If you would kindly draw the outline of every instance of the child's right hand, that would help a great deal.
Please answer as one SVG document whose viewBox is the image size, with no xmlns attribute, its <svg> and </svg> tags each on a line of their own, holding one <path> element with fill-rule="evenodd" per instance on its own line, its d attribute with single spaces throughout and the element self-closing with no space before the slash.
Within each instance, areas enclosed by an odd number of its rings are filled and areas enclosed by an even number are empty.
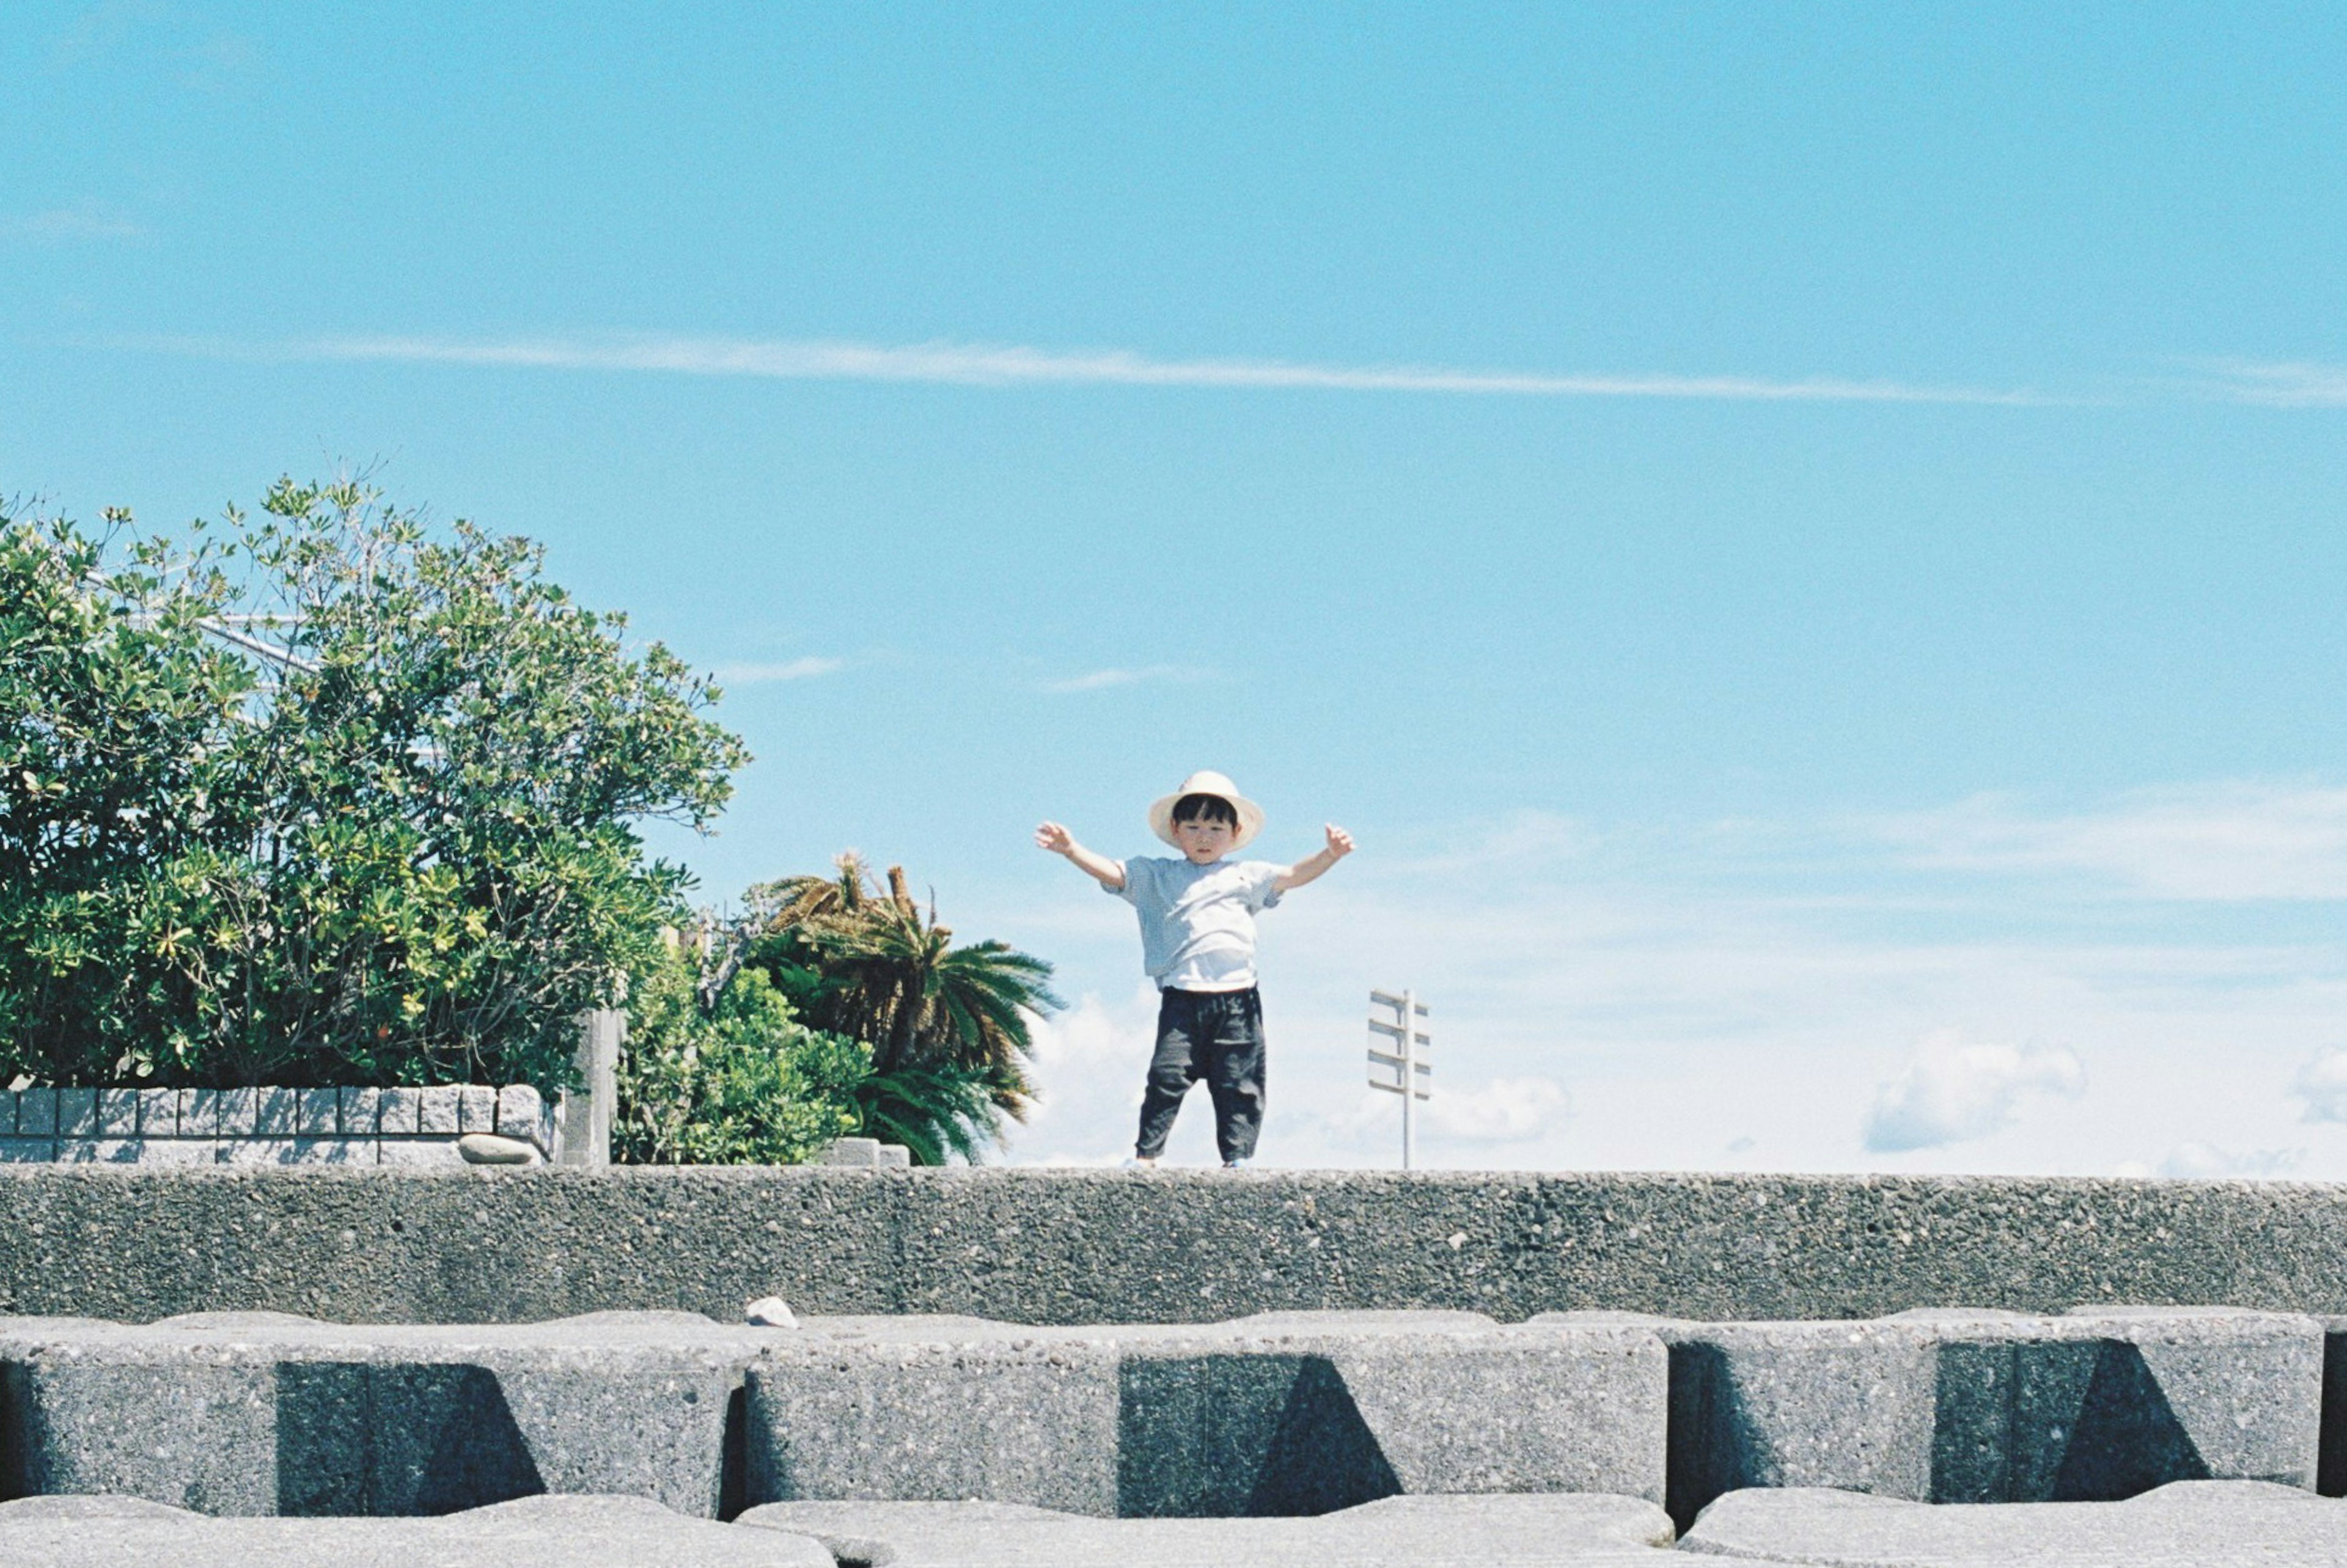
<svg viewBox="0 0 2347 1568">
<path fill-rule="evenodd" d="M 1074 841 L 1070 831 L 1059 823 L 1046 822 L 1039 826 L 1035 834 L 1035 844 L 1049 852 L 1067 856 L 1074 846 Z"/>
</svg>

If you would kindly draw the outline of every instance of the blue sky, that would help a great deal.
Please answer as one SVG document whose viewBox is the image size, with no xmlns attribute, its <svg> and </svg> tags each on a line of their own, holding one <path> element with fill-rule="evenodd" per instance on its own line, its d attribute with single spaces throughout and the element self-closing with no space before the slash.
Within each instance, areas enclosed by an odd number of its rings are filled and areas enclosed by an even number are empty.
<svg viewBox="0 0 2347 1568">
<path fill-rule="evenodd" d="M 2347 21 L 2326 6 L 774 7 L 235 5 L 11 5 L 0 54 L 0 488 L 85 518 L 113 503 L 164 524 L 253 497 L 274 475 L 373 466 L 395 498 L 546 540 L 557 577 L 726 679 L 724 713 L 759 755 L 718 838 L 681 845 L 713 897 L 855 846 L 934 886 L 949 922 L 1052 957 L 1075 1008 L 1044 1039 L 1045 1109 L 1013 1156 L 1104 1160 L 1122 1152 L 1148 1021 L 1127 915 L 1025 842 L 1045 815 L 1112 854 L 1145 852 L 1140 808 L 1194 767 L 1225 769 L 1272 811 L 1267 854 L 1301 856 L 1335 817 L 1364 851 L 1266 922 L 1275 1098 L 1267 1163 L 1389 1162 L 1395 1105 L 1360 1087 L 1365 990 L 1414 983 L 1437 1003 L 1443 1077 L 1424 1152 L 1445 1164 L 2347 1174 L 2347 732 L 2342 411 L 2347 411 Z M 1203 1104 L 1175 1147 L 1205 1157 Z"/>
</svg>

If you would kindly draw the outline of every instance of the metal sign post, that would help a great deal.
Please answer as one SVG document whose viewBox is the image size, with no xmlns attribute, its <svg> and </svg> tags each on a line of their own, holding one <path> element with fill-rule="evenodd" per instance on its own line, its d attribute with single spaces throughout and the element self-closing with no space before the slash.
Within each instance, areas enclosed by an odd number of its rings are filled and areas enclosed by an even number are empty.
<svg viewBox="0 0 2347 1568">
<path fill-rule="evenodd" d="M 1403 1170 L 1412 1169 L 1415 1162 L 1415 1102 L 1430 1097 L 1430 1065 L 1421 1055 L 1431 1045 L 1430 1036 L 1416 1027 L 1430 1011 L 1408 989 L 1397 996 L 1374 989 L 1369 995 L 1374 1009 L 1389 1009 L 1395 1016 L 1391 1022 L 1372 1014 L 1368 1026 L 1373 1036 L 1382 1036 L 1393 1042 L 1392 1050 L 1382 1050 L 1374 1039 L 1368 1050 L 1369 1087 L 1403 1096 Z M 1391 1081 L 1380 1075 L 1380 1068 L 1390 1071 Z"/>
</svg>

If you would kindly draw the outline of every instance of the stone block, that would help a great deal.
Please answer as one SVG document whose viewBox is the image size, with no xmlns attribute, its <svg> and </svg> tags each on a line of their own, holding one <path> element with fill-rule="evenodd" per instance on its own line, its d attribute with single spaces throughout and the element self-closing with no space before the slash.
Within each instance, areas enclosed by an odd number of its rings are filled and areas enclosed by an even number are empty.
<svg viewBox="0 0 2347 1568">
<path fill-rule="evenodd" d="M 1194 1327 L 1037 1328 L 905 1320 L 884 1329 L 846 1330 L 810 1319 L 804 1333 L 771 1348 L 749 1374 L 750 1496 L 760 1502 L 823 1498 L 922 1501 L 978 1497 L 1106 1517 L 1202 1517 L 1318 1514 L 1397 1494 L 1600 1491 L 1662 1500 L 1668 1364 L 1660 1339 L 1640 1327 L 1501 1327 L 1481 1319 L 1302 1313 Z"/>
<path fill-rule="evenodd" d="M 1686 1535 L 1681 1551 L 1695 1555 L 1769 1563 L 1833 1563 L 1844 1568 L 2005 1568 L 2023 1563 L 2055 1568 L 2249 1568 L 2347 1563 L 2347 1509 L 2294 1487 L 2252 1481 L 2172 1482 L 2126 1501 L 2021 1502 L 1997 1507 L 1937 1508 L 1917 1501 L 1805 1489 L 1737 1491 L 1718 1499 Z"/>
<path fill-rule="evenodd" d="M 44 1163 L 55 1161 L 56 1145 L 53 1139 L 27 1137 L 0 1138 L 0 1163 Z"/>
<path fill-rule="evenodd" d="M 712 1522 L 683 1518 L 646 1500 L 624 1497 L 539 1495 L 431 1519 L 325 1518 L 215 1518 L 120 1497 L 31 1498 L 0 1505 L 0 1563 L 60 1568 L 288 1568 L 335 1563 L 349 1568 L 834 1568 L 835 1559 L 813 1539 L 769 1530 L 740 1531 Z"/>
<path fill-rule="evenodd" d="M 420 1090 L 420 1130 L 424 1134 L 455 1136 L 461 1131 L 461 1089 L 454 1085 L 438 1085 Z"/>
<path fill-rule="evenodd" d="M 108 1139 L 121 1139 L 138 1136 L 139 1095 L 138 1091 L 124 1089 L 105 1089 L 98 1091 L 97 1106 L 97 1136 Z"/>
<path fill-rule="evenodd" d="M 180 1136 L 210 1138 L 218 1135 L 218 1117 L 216 1102 L 204 1098 L 205 1091 L 192 1089 L 182 1089 L 175 1091 L 174 1119 Z"/>
<path fill-rule="evenodd" d="M 147 1143 L 138 1138 L 106 1138 L 102 1139 L 60 1139 L 57 1143 L 56 1163 L 70 1164 L 97 1163 L 128 1165 L 141 1163 Z"/>
<path fill-rule="evenodd" d="M 219 1163 L 220 1145 L 217 1140 L 193 1138 L 142 1139 L 136 1163 L 143 1166 L 208 1166 Z"/>
<path fill-rule="evenodd" d="M 90 1089 L 63 1088 L 56 1091 L 56 1134 L 61 1137 L 89 1138 L 97 1135 L 97 1091 Z"/>
<path fill-rule="evenodd" d="M 2316 1491 L 2330 1499 L 2347 1496 L 2347 1315 L 2320 1317 L 2325 1335 L 2322 1398 Z"/>
<path fill-rule="evenodd" d="M 546 1141 L 545 1106 L 537 1088 L 527 1084 L 514 1084 L 499 1089 L 497 1093 L 495 1131 L 502 1135 L 527 1140 L 538 1144 L 542 1153 L 550 1152 L 550 1143 Z"/>
<path fill-rule="evenodd" d="M 477 1132 L 495 1133 L 497 1116 L 497 1090 L 488 1086 L 466 1085 L 458 1089 L 458 1132 L 466 1133 Z"/>
<path fill-rule="evenodd" d="M 179 1135 L 179 1109 L 180 1091 L 169 1089 L 152 1089 L 137 1091 L 136 1132 L 142 1138 L 172 1138 Z"/>
<path fill-rule="evenodd" d="M 343 1088 L 338 1092 L 337 1126 L 342 1135 L 347 1137 L 374 1138 L 380 1132 L 382 1090 L 375 1088 Z"/>
<path fill-rule="evenodd" d="M 16 1135 L 24 1137 L 53 1137 L 57 1127 L 57 1107 L 56 1091 L 54 1088 L 37 1087 L 19 1091 L 16 1095 L 17 1113 Z"/>
<path fill-rule="evenodd" d="M 911 1153 L 907 1145 L 883 1143 L 879 1147 L 877 1163 L 883 1168 L 907 1169 L 912 1165 Z"/>
<path fill-rule="evenodd" d="M 0 1090 L 0 1137 L 16 1137 L 17 1104 L 18 1098 L 17 1091 L 11 1090 Z"/>
<path fill-rule="evenodd" d="M 454 1138 L 403 1139 L 384 1138 L 376 1143 L 376 1162 L 380 1166 L 418 1169 L 464 1169 L 466 1165 Z"/>
<path fill-rule="evenodd" d="M 1483 1568 L 1669 1568 L 1670 1522 L 1652 1501 L 1604 1495 L 1400 1496 L 1310 1518 L 1106 1520 L 997 1502 L 808 1502 L 764 1505 L 743 1513 L 737 1530 L 779 1529 L 819 1539 L 841 1563 L 887 1563 L 892 1568 L 1423 1568 L 1471 1563 Z"/>
<path fill-rule="evenodd" d="M 1717 1496 L 1748 1487 L 1826 1487 L 1924 1501 L 2113 1501 L 2179 1479 L 2257 1479 L 2305 1486 L 2313 1481 L 2321 1330 L 2310 1318 L 2220 1309 L 2168 1309 L 2033 1317 L 2007 1313 L 1935 1311 L 1858 1322 L 1665 1324 L 1658 1330 L 1670 1346 L 1671 1426 L 1668 1509 L 1683 1527 Z"/>
<path fill-rule="evenodd" d="M 282 1139 L 295 1136 L 300 1129 L 300 1091 L 280 1087 L 263 1087 L 256 1090 L 255 1135 L 263 1138 Z"/>
<path fill-rule="evenodd" d="M 331 1138 L 339 1135 L 339 1094 L 333 1088 L 311 1088 L 297 1091 L 294 1135 L 304 1138 Z"/>
<path fill-rule="evenodd" d="M 384 1137 L 417 1135 L 421 1131 L 421 1109 L 423 1090 L 413 1088 L 388 1088 L 382 1091 L 379 1105 L 379 1132 Z"/>
<path fill-rule="evenodd" d="M 743 1368 L 777 1331 L 723 1327 L 687 1314 L 613 1314 L 550 1323 L 452 1328 L 324 1324 L 272 1314 L 205 1314 L 141 1327 L 48 1319 L 0 1320 L 0 1452 L 13 1468 L 0 1487 L 14 1493 L 107 1492 L 235 1515 L 433 1514 L 544 1492 L 641 1496 L 704 1520 L 739 1510 L 742 1481 L 733 1419 Z"/>
<path fill-rule="evenodd" d="M 824 1165 L 859 1168 L 875 1168 L 880 1164 L 880 1140 L 861 1137 L 842 1137 L 835 1140 L 825 1148 L 818 1163 Z"/>
</svg>

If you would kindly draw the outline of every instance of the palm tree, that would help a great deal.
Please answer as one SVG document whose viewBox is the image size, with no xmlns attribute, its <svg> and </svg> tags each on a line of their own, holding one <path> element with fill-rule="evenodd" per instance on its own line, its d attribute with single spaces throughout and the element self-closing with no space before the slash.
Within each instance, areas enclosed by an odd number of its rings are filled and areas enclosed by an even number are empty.
<svg viewBox="0 0 2347 1568">
<path fill-rule="evenodd" d="M 762 930 L 743 959 L 766 969 L 808 1025 L 868 1041 L 875 1054 L 866 1120 L 938 1163 L 948 1149 L 974 1159 L 999 1131 L 1001 1117 L 1023 1120 L 1035 1093 L 1025 1069 L 1032 1050 L 1030 1020 L 1063 1005 L 1049 988 L 1051 965 L 994 939 L 955 946 L 952 930 L 914 900 L 902 867 L 888 868 L 885 897 L 869 886 L 866 865 L 852 852 L 838 856 L 835 876 L 794 876 L 752 890 Z"/>
</svg>

